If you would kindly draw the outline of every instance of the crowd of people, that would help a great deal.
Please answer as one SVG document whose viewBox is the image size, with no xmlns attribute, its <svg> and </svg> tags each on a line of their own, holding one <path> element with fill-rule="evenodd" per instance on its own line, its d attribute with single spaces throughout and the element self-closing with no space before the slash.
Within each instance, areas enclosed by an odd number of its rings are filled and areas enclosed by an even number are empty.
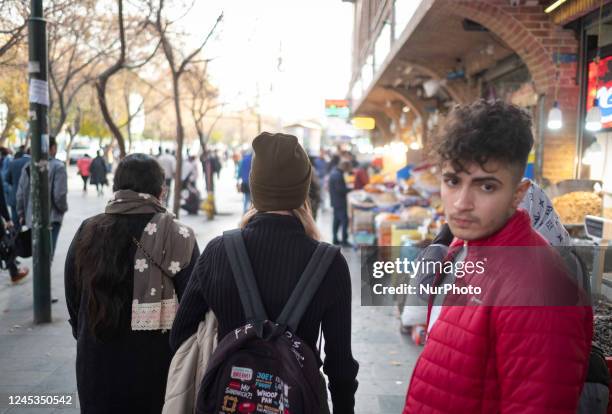
<svg viewBox="0 0 612 414">
<path fill-rule="evenodd" d="M 341 249 L 322 242 L 315 218 L 323 195 L 328 194 L 333 213 L 333 244 L 349 247 L 345 173 L 355 173 L 354 189 L 368 184 L 367 170 L 349 153 L 309 157 L 293 135 L 262 133 L 253 140 L 252 149 L 235 160 L 238 191 L 244 195 L 244 214 L 238 230 L 214 237 L 201 253 L 192 228 L 174 219 L 164 206 L 167 202 L 163 189 L 170 186 L 177 168 L 165 153 L 156 158 L 141 154 L 129 155 L 118 164 L 113 183 L 114 195 L 103 213 L 84 220 L 71 244 L 65 266 L 66 297 L 73 334 L 77 342 L 76 373 L 81 410 L 85 413 L 129 412 L 146 413 L 170 412 L 167 406 L 184 407 L 181 412 L 354 412 L 359 367 L 351 348 L 351 277 Z M 521 178 L 533 143 L 530 118 L 520 109 L 506 103 L 480 101 L 454 109 L 436 138 L 434 155 L 442 171 L 441 197 L 448 224 L 434 244 L 448 246 L 442 258 L 455 264 L 479 253 L 477 247 L 495 247 L 502 267 L 488 263 L 486 279 L 495 281 L 497 292 L 528 292 L 531 306 L 481 305 L 489 299 L 486 295 L 458 304 L 452 295 L 437 294 L 429 298 L 427 340 L 410 380 L 403 413 L 471 413 L 524 412 L 535 413 L 600 413 L 604 396 L 600 388 L 589 388 L 593 312 L 580 291 L 560 307 L 546 306 L 550 293 L 574 283 L 566 267 L 557 267 L 559 255 L 533 225 L 528 212 L 519 206 L 532 186 Z M 452 272 L 416 276 L 421 284 L 462 285 L 463 279 Z M 183 186 L 195 185 L 198 170 L 195 157 L 189 157 L 182 172 Z M 507 255 L 513 246 L 540 252 L 539 261 L 517 261 Z M 203 156 L 205 174 L 216 174 L 214 157 Z M 318 342 L 325 337 L 325 357 L 321 361 Z M 298 361 L 290 374 L 286 368 Z"/>
<path fill-rule="evenodd" d="M 23 146 L 18 149 L 13 158 L 10 148 L 0 147 L 0 170 L 2 176 L 0 180 L 0 210 L 3 220 L 0 220 L 0 233 L 5 244 L 10 246 L 14 245 L 17 237 L 26 229 L 32 229 L 32 204 L 30 188 L 31 173 L 30 169 L 31 159 L 29 149 Z M 49 156 L 48 167 L 50 212 L 49 216 L 51 241 L 51 260 L 53 258 L 64 216 L 68 209 L 67 198 L 67 173 L 64 163 L 56 159 L 57 149 L 57 143 L 54 137 L 50 137 L 48 151 Z M 13 248 L 9 249 L 3 249 L 4 254 L 1 258 L 4 268 L 8 268 L 12 283 L 16 283 L 28 276 L 29 268 L 20 265 Z"/>
<path fill-rule="evenodd" d="M 222 167 L 222 163 L 218 152 L 206 149 L 201 154 L 199 158 L 199 166 L 197 157 L 188 153 L 187 158 L 183 159 L 180 177 L 181 201 L 181 208 L 191 215 L 197 214 L 201 207 L 202 194 L 206 194 L 208 198 L 215 192 L 215 179 L 218 179 Z M 164 175 L 164 181 L 166 190 L 163 196 L 163 203 L 167 208 L 173 189 L 173 183 L 175 179 L 177 167 L 176 156 L 176 152 L 166 148 L 164 152 L 160 146 L 158 153 L 157 160 L 163 169 Z M 199 191 L 198 186 L 198 181 L 200 177 L 200 165 L 204 175 L 204 192 Z"/>
<path fill-rule="evenodd" d="M 359 163 L 353 153 L 338 147 L 336 151 L 322 150 L 316 155 L 312 154 L 308 157 L 313 169 L 308 197 L 313 217 L 316 221 L 319 210 L 326 210 L 329 204 L 333 212 L 332 236 L 333 244 L 348 247 L 352 246 L 349 240 L 349 223 L 347 195 L 350 191 L 363 189 L 369 182 L 369 168 L 376 172 L 377 168 L 369 163 Z M 234 159 L 236 170 L 235 174 L 237 183 L 237 191 L 243 194 L 243 212 L 248 211 L 251 201 L 249 182 L 249 176 L 252 160 L 252 151 L 246 150 L 241 153 L 236 153 Z M 354 175 L 354 181 L 348 186 L 344 178 L 346 174 Z"/>
</svg>

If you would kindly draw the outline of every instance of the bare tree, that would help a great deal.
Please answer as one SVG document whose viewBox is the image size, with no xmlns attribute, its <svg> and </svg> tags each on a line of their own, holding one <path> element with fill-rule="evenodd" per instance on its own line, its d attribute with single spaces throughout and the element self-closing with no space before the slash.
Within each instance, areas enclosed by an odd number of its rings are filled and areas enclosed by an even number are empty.
<svg viewBox="0 0 612 414">
<path fill-rule="evenodd" d="M 203 64 L 195 64 L 185 72 L 185 77 L 184 84 L 188 101 L 189 101 L 189 108 L 192 119 L 202 150 L 206 151 L 206 145 L 210 132 L 207 134 L 204 129 L 205 125 L 205 120 L 209 112 L 221 106 L 217 100 L 218 96 L 218 90 L 208 81 L 207 66 L 208 61 Z"/>
<path fill-rule="evenodd" d="M 49 125 L 52 136 L 60 133 L 68 117 L 70 111 L 80 90 L 92 80 L 96 64 L 107 54 L 108 50 L 92 47 L 92 34 L 90 30 L 91 22 L 85 16 L 94 13 L 94 5 L 85 1 L 75 2 L 70 8 L 64 8 L 61 13 L 50 17 L 49 32 L 49 58 L 48 71 L 51 88 L 49 112 Z"/>
<path fill-rule="evenodd" d="M 125 109 L 126 118 L 124 122 L 117 126 L 121 129 L 125 128 L 127 134 L 129 151 L 131 152 L 133 135 L 132 132 L 132 121 L 144 111 L 146 103 L 146 109 L 148 115 L 160 109 L 170 101 L 172 97 L 157 88 L 155 84 L 146 81 L 130 70 L 124 78 L 121 86 L 122 92 L 122 98 Z M 130 96 L 133 92 L 137 92 L 142 98 L 137 108 L 131 108 L 130 101 Z"/>
<path fill-rule="evenodd" d="M 109 108 L 107 97 L 107 89 L 109 81 L 116 74 L 125 69 L 136 69 L 140 68 L 149 62 L 155 55 L 161 43 L 161 40 L 151 53 L 139 63 L 132 64 L 128 63 L 127 54 L 126 29 L 124 15 L 123 0 L 117 0 L 118 11 L 117 16 L 117 21 L 119 48 L 118 55 L 114 63 L 97 76 L 95 84 L 99 105 L 104 119 L 111 133 L 119 145 L 120 155 L 120 159 L 126 156 L 125 140 L 121 131 L 114 119 Z M 136 22 L 135 27 L 136 31 L 133 37 L 136 39 L 145 32 L 150 24 L 148 15 L 145 19 Z"/>
<path fill-rule="evenodd" d="M 106 91 L 108 83 L 111 77 L 123 69 L 126 63 L 126 51 L 125 28 L 123 13 L 123 0 L 117 0 L 118 10 L 117 16 L 119 40 L 120 44 L 119 49 L 119 55 L 114 63 L 98 75 L 95 85 L 98 98 L 98 102 L 104 119 L 111 133 L 118 143 L 120 152 L 121 159 L 126 155 L 124 138 L 119 128 L 113 119 L 107 102 Z"/>
<path fill-rule="evenodd" d="M 219 15 L 210 31 L 200 45 L 190 53 L 182 57 L 180 51 L 176 46 L 172 44 L 169 28 L 172 23 L 164 17 L 164 0 L 159 0 L 156 16 L 154 24 L 160 39 L 163 51 L 170 69 L 172 80 L 172 86 L 176 119 L 177 161 L 175 181 L 173 209 L 174 214 L 179 218 L 180 210 L 180 202 L 182 162 L 182 155 L 184 139 L 184 128 L 182 118 L 180 81 L 182 76 L 186 71 L 189 65 L 203 49 L 212 36 L 223 17 L 223 12 Z"/>
<path fill-rule="evenodd" d="M 70 163 L 70 152 L 74 142 L 75 137 L 79 132 L 81 128 L 82 114 L 81 108 L 77 105 L 74 118 L 67 128 L 68 136 L 69 134 L 69 139 L 68 143 L 65 148 L 66 156 L 66 162 Z"/>
<path fill-rule="evenodd" d="M 0 66 L 8 64 L 12 61 L 19 58 L 13 53 L 9 53 L 21 47 L 24 47 L 27 34 L 27 25 L 30 12 L 30 5 L 28 0 L 0 0 Z M 60 14 L 75 1 L 71 0 L 49 0 L 45 2 L 45 16 Z"/>
<path fill-rule="evenodd" d="M 26 0 L 0 0 L 0 59 L 5 58 L 9 51 L 10 51 L 21 43 L 27 34 L 27 26 L 28 6 Z M 2 64 L 7 62 L 0 62 Z"/>
</svg>

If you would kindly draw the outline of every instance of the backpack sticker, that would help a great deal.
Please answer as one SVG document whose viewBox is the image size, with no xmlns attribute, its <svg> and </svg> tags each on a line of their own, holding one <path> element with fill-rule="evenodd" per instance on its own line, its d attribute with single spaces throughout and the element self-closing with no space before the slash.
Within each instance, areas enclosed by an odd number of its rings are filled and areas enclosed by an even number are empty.
<svg viewBox="0 0 612 414">
<path fill-rule="evenodd" d="M 279 393 L 275 391 L 257 390 L 257 397 L 259 397 L 261 402 L 267 404 L 273 404 L 274 402 L 277 398 Z"/>
<path fill-rule="evenodd" d="M 225 396 L 223 401 L 223 405 L 221 408 L 223 412 L 228 413 L 232 413 L 236 412 L 236 410 L 238 402 L 238 398 L 236 397 L 229 396 Z"/>
<path fill-rule="evenodd" d="M 230 375 L 232 379 L 236 379 L 241 381 L 248 382 L 252 380 L 253 376 L 253 370 L 249 368 L 232 366 L 231 373 Z"/>
<path fill-rule="evenodd" d="M 258 372 L 256 378 L 255 386 L 258 388 L 265 390 L 268 390 L 272 388 L 272 379 L 275 377 L 271 374 L 262 372 Z"/>
<path fill-rule="evenodd" d="M 252 413 L 256 410 L 256 406 L 255 403 L 249 402 L 241 402 L 238 407 L 238 411 L 242 414 L 248 414 Z"/>
<path fill-rule="evenodd" d="M 282 414 L 283 410 L 264 404 L 258 403 L 257 406 L 257 412 L 259 412 L 263 414 Z"/>
<path fill-rule="evenodd" d="M 236 384 L 236 381 L 231 381 L 225 389 L 225 395 L 228 396 L 228 395 L 238 397 L 249 400 L 253 399 L 253 394 L 250 390 L 250 385 L 241 383 Z"/>
</svg>

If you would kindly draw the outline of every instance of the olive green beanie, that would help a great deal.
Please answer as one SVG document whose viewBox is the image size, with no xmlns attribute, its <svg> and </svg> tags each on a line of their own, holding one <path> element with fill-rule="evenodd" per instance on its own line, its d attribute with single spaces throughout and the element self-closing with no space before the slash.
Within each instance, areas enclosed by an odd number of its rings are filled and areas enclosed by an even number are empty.
<svg viewBox="0 0 612 414">
<path fill-rule="evenodd" d="M 297 209 L 305 203 L 308 193 L 311 179 L 312 167 L 308 157 L 295 136 L 278 133 L 274 134 L 263 132 L 253 140 L 252 146 L 254 151 L 250 176 L 250 189 L 253 205 L 259 212 Z"/>
</svg>

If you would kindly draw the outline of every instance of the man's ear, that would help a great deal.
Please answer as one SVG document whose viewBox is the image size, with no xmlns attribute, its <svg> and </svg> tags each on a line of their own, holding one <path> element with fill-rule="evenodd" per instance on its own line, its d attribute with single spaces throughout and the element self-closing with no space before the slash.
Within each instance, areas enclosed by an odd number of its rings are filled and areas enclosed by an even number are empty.
<svg viewBox="0 0 612 414">
<path fill-rule="evenodd" d="M 523 199 L 526 193 L 531 185 L 531 181 L 529 180 L 522 180 L 517 186 L 516 190 L 515 191 L 512 203 L 512 208 L 516 210 Z"/>
</svg>

